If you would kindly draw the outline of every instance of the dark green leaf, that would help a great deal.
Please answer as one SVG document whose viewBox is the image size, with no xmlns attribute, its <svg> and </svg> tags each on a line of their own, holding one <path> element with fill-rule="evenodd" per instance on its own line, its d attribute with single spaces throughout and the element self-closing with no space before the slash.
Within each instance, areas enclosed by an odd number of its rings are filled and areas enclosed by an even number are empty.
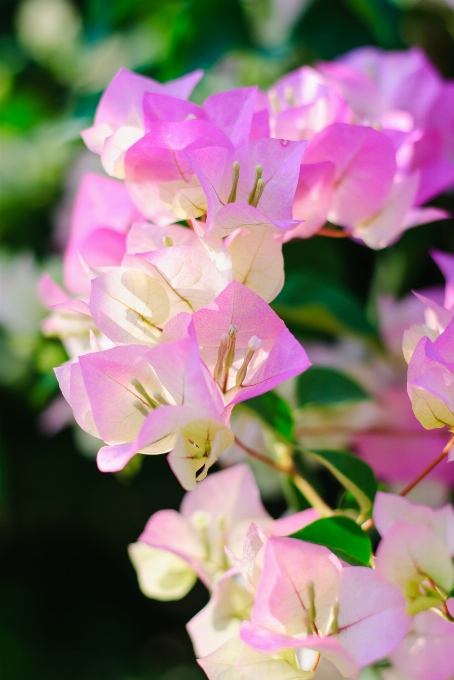
<svg viewBox="0 0 454 680">
<path fill-rule="evenodd" d="M 317 450 L 308 452 L 330 471 L 347 490 L 352 493 L 358 502 L 362 514 L 369 512 L 373 504 L 377 488 L 377 482 L 373 471 L 370 466 L 356 456 L 347 452 L 326 450 Z"/>
<path fill-rule="evenodd" d="M 317 366 L 313 366 L 297 377 L 297 397 L 299 406 L 314 405 L 326 406 L 346 402 L 363 400 L 369 398 L 368 394 L 360 385 L 345 374 L 335 369 Z"/>
<path fill-rule="evenodd" d="M 336 284 L 324 281 L 311 272 L 291 272 L 286 278 L 284 288 L 274 302 L 272 306 L 282 319 L 297 330 L 303 331 L 308 329 L 335 335 L 347 335 L 360 336 L 377 342 L 377 335 L 375 330 L 368 320 L 363 310 L 356 300 Z"/>
<path fill-rule="evenodd" d="M 286 441 L 292 442 L 294 437 L 294 422 L 291 410 L 287 402 L 274 392 L 271 391 L 249 400 L 244 405 L 254 411 L 267 425 L 273 429 Z"/>
<path fill-rule="evenodd" d="M 372 547 L 371 542 L 368 536 L 353 520 L 346 517 L 338 516 L 320 519 L 308 525 L 290 536 L 307 542 L 325 546 L 341 559 L 351 565 L 357 566 L 359 565 L 368 566 L 372 555 Z"/>
</svg>

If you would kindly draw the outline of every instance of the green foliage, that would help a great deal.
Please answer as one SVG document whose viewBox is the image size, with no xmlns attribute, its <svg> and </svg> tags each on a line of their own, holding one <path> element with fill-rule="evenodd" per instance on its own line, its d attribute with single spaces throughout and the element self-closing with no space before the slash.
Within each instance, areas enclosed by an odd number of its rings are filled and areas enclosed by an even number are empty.
<svg viewBox="0 0 454 680">
<path fill-rule="evenodd" d="M 328 548 L 341 559 L 351 565 L 358 566 L 368 566 L 372 555 L 372 547 L 370 539 L 364 531 L 352 520 L 346 517 L 338 516 L 320 519 L 308 525 L 291 536 L 293 538 L 324 546 Z"/>
<path fill-rule="evenodd" d="M 325 406 L 349 402 L 354 402 L 370 398 L 368 394 L 360 385 L 345 374 L 335 369 L 317 366 L 313 366 L 297 377 L 297 393 L 298 405 L 302 407 L 310 405 Z"/>
<path fill-rule="evenodd" d="M 377 482 L 373 470 L 363 461 L 354 455 L 343 451 L 316 450 L 307 452 L 321 464 L 327 468 L 345 488 L 348 491 L 354 496 L 357 501 L 362 514 L 366 514 L 371 511 L 377 489 Z"/>
<path fill-rule="evenodd" d="M 270 391 L 262 395 L 253 398 L 247 401 L 245 405 L 261 418 L 263 422 L 277 432 L 286 442 L 292 442 L 294 438 L 294 422 L 291 410 L 287 402 L 274 392 Z"/>
<path fill-rule="evenodd" d="M 377 344 L 378 338 L 375 330 L 367 318 L 364 311 L 354 298 L 338 285 L 320 278 L 315 273 L 308 271 L 292 272 L 287 276 L 283 290 L 272 304 L 273 308 L 285 322 L 300 332 L 310 330 L 332 335 L 351 336 L 360 337 Z"/>
</svg>

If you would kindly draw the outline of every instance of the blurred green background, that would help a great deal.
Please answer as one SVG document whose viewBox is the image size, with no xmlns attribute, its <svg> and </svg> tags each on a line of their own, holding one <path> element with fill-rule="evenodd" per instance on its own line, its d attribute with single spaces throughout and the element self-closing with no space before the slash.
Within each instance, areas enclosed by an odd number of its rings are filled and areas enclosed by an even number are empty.
<svg viewBox="0 0 454 680">
<path fill-rule="evenodd" d="M 150 514 L 163 507 L 177 507 L 183 493 L 163 457 L 146 458 L 141 473 L 134 477 L 102 475 L 70 427 L 52 437 L 43 435 L 37 416 L 58 392 L 52 368 L 66 358 L 58 342 L 42 338 L 38 329 L 43 312 L 34 289 L 41 270 L 59 271 L 58 255 L 64 246 L 70 204 L 83 170 L 99 170 L 98 159 L 85 151 L 78 132 L 90 124 L 101 92 L 121 65 L 163 81 L 200 67 L 207 73 L 193 95 L 197 102 L 217 90 L 258 83 L 263 89 L 288 70 L 323 59 L 330 59 L 358 46 L 372 44 L 389 50 L 421 45 L 445 77 L 454 77 L 454 14 L 445 2 L 399 0 L 104 0 L 3 0 L 0 46 L 0 318 L 0 497 L 1 565 L 0 679 L 7 680 L 194 680 L 201 678 L 184 625 L 208 600 L 200 584 L 180 603 L 157 603 L 141 595 L 125 549 L 128 543 L 136 540 Z M 387 251 L 375 253 L 353 242 L 316 238 L 286 246 L 286 268 L 333 284 L 359 302 L 374 320 L 373 295 L 386 291 L 398 294 L 443 281 L 427 252 L 432 247 L 454 252 L 453 220 L 413 229 Z M 452 195 L 435 200 L 437 206 L 454 210 Z M 268 508 L 276 515 L 285 508 L 278 503 Z"/>
</svg>

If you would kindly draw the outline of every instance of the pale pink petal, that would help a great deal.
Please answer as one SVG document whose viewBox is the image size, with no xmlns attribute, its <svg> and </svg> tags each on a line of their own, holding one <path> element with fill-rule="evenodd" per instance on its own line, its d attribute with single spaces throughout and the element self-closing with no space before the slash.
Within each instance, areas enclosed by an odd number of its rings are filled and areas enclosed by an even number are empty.
<svg viewBox="0 0 454 680">
<path fill-rule="evenodd" d="M 169 225 L 164 227 L 144 222 L 140 223 L 134 223 L 127 235 L 127 252 L 131 254 L 143 253 L 161 249 L 164 245 L 163 241 L 164 237 L 171 238 L 175 246 L 185 245 L 202 248 L 200 241 L 192 229 L 177 225 Z"/>
<path fill-rule="evenodd" d="M 172 343 L 162 343 L 156 346 L 146 354 L 147 361 L 154 370 L 156 375 L 176 404 L 183 404 L 188 407 L 214 414 L 219 413 L 223 410 L 222 401 L 219 397 L 217 388 L 213 383 L 211 376 L 205 374 L 204 368 L 200 356 L 193 328 L 189 326 L 187 337 Z"/>
<path fill-rule="evenodd" d="M 343 226 L 349 226 L 373 216 L 384 202 L 391 188 L 396 167 L 395 152 L 392 143 L 382 134 L 371 128 L 340 123 L 334 123 L 315 136 L 308 147 L 304 159 L 304 163 L 317 163 L 329 161 L 335 164 L 335 185 L 332 208 L 328 216 L 331 221 Z"/>
<path fill-rule="evenodd" d="M 186 245 L 168 247 L 135 256 L 126 255 L 124 262 L 126 266 L 141 268 L 148 274 L 159 282 L 167 293 L 171 305 L 170 316 L 187 311 L 194 312 L 208 305 L 224 288 L 226 284 L 224 276 L 218 269 L 208 253 L 205 250 Z"/>
<path fill-rule="evenodd" d="M 127 151 L 125 160 L 126 176 L 126 183 L 131 196 L 144 215 L 160 224 L 168 224 L 174 222 L 174 216 L 169 207 L 166 208 L 162 202 L 160 193 L 165 184 L 178 181 L 186 185 L 193 179 L 194 171 L 188 161 L 187 150 L 215 146 L 231 147 L 231 143 L 222 131 L 203 121 L 197 119 L 172 123 L 161 121 L 153 125 L 151 130 Z"/>
<path fill-rule="evenodd" d="M 278 633 L 256 624 L 245 621 L 241 624 L 240 633 L 241 639 L 249 645 L 261 651 L 271 653 L 280 651 L 290 646 L 296 649 L 297 653 L 299 648 L 305 648 L 320 651 L 332 664 L 336 666 L 344 677 L 355 679 L 359 676 L 359 665 L 347 650 L 333 637 L 323 637 L 315 635 L 307 635 L 301 634 L 298 638 L 284 633 Z"/>
<path fill-rule="evenodd" d="M 454 550 L 454 510 L 450 504 L 435 510 L 425 505 L 415 504 L 400 496 L 379 491 L 375 498 L 373 515 L 375 526 L 383 538 L 398 522 L 419 526 L 423 525 L 433 529 L 451 554 Z"/>
<path fill-rule="evenodd" d="M 99 470 L 103 472 L 116 472 L 122 470 L 135 454 L 130 443 L 102 447 L 98 452 L 97 457 L 97 465 Z"/>
<path fill-rule="evenodd" d="M 276 139 L 258 139 L 237 149 L 231 156 L 231 163 L 227 163 L 226 173 L 223 182 L 224 196 L 225 202 L 230 192 L 232 167 L 233 161 L 237 160 L 240 164 L 240 173 L 236 201 L 240 203 L 247 203 L 256 178 L 256 165 L 261 165 L 263 169 L 262 176 L 265 182 L 265 188 L 258 204 L 259 210 L 271 220 L 291 220 L 294 195 L 297 185 L 301 161 L 306 148 L 306 142 L 288 142 Z"/>
<path fill-rule="evenodd" d="M 195 71 L 175 80 L 163 84 L 125 69 L 121 69 L 109 84 L 102 96 L 95 115 L 95 126 L 108 124 L 112 129 L 127 125 L 136 124 L 142 122 L 142 104 L 144 95 L 149 92 L 163 93 L 183 99 L 187 99 L 195 86 L 202 76 L 202 71 Z"/>
<path fill-rule="evenodd" d="M 212 595 L 207 605 L 195 616 L 189 621 L 186 627 L 194 646 L 196 656 L 203 657 L 212 653 L 231 638 L 238 635 L 241 621 L 248 618 L 253 601 L 253 597 L 231 577 L 222 577 L 216 584 Z"/>
<path fill-rule="evenodd" d="M 233 280 L 211 304 L 193 315 L 194 326 L 202 358 L 211 372 L 216 364 L 220 338 L 232 324 L 237 328 L 235 361 L 227 387 L 229 391 L 226 398 L 230 404 L 236 403 L 269 390 L 284 380 L 304 371 L 310 364 L 306 354 L 300 343 L 292 336 L 282 321 L 260 297 L 246 287 Z M 249 366 L 246 378 L 241 388 L 235 388 L 234 373 L 240 366 L 247 350 L 249 341 L 253 335 L 259 337 L 262 342 Z"/>
<path fill-rule="evenodd" d="M 66 303 L 70 301 L 70 297 L 68 295 L 53 279 L 48 273 L 44 273 L 40 278 L 38 284 L 38 290 L 39 296 L 42 302 L 46 307 L 51 308 L 57 305 Z"/>
<path fill-rule="evenodd" d="M 373 569 L 365 567 L 348 567 L 343 569 L 340 576 L 339 595 L 339 642 L 355 659 L 362 668 L 387 656 L 405 636 L 410 627 L 412 618 L 405 613 L 406 602 L 397 587 L 379 582 Z"/>
<path fill-rule="evenodd" d="M 307 509 L 275 520 L 271 528 L 271 536 L 288 536 L 320 518 L 319 512 L 313 508 L 309 508 Z"/>
<path fill-rule="evenodd" d="M 190 421 L 180 424 L 180 429 L 175 444 L 168 457 L 169 465 L 182 486 L 189 491 L 196 490 L 198 481 L 202 481 L 206 478 L 208 471 L 218 460 L 222 452 L 232 444 L 234 437 L 233 432 L 220 421 L 206 416 L 196 410 Z M 196 449 L 191 442 L 198 440 L 202 446 L 206 442 L 210 442 L 210 449 L 208 454 L 200 457 L 201 446 Z"/>
<path fill-rule="evenodd" d="M 204 118 L 201 107 L 191 102 L 171 96 L 168 94 L 153 92 L 147 92 L 143 98 L 143 113 L 145 130 L 148 132 L 153 125 L 158 121 L 163 120 L 170 122 L 178 122 L 190 118 Z"/>
<path fill-rule="evenodd" d="M 442 272 L 445 278 L 446 282 L 444 306 L 448 309 L 454 309 L 454 257 L 448 253 L 432 250 L 431 255 Z"/>
<path fill-rule="evenodd" d="M 321 634 L 325 633 L 331 614 L 331 609 L 336 599 L 341 567 L 339 560 L 324 547 L 289 538 L 269 538 L 265 548 L 264 569 L 258 586 L 256 599 L 252 612 L 251 619 L 253 623 L 290 636 L 297 635 L 306 629 L 308 622 L 309 597 L 308 592 L 308 583 L 312 582 L 315 588 L 316 624 Z"/>
<path fill-rule="evenodd" d="M 162 392 L 161 386 L 145 358 L 148 348 L 143 345 L 130 346 L 118 347 L 85 355 L 79 360 L 84 385 L 93 413 L 94 420 L 103 439 L 110 444 L 121 444 L 127 442 L 133 442 L 139 431 L 145 417 L 135 406 L 135 401 L 147 407 L 146 401 L 131 384 L 131 378 L 137 378 L 150 395 L 156 392 Z"/>
<path fill-rule="evenodd" d="M 161 510 L 151 516 L 138 540 L 149 546 L 170 552 L 186 561 L 208 587 L 211 583 L 205 571 L 201 566 L 205 557 L 205 551 L 201 536 L 192 525 L 190 521 L 174 510 Z"/>
<path fill-rule="evenodd" d="M 454 673 L 454 656 L 451 652 L 454 648 L 454 625 L 432 612 L 426 611 L 415 616 L 411 632 L 391 654 L 391 659 L 395 668 L 408 680 L 449 680 Z"/>
<path fill-rule="evenodd" d="M 269 519 L 269 515 L 263 507 L 260 496 L 253 474 L 249 466 L 245 465 L 237 465 L 211 475 L 197 486 L 196 490 L 185 495 L 181 505 L 181 511 L 184 516 L 188 517 L 195 512 L 200 511 L 222 515 L 225 519 L 227 530 L 231 529 L 235 523 L 245 520 Z M 223 493 L 224 489 L 229 489 L 229 494 Z"/>
<path fill-rule="evenodd" d="M 303 680 L 309 677 L 307 673 L 298 668 L 295 655 L 291 650 L 286 650 L 279 655 L 271 655 L 257 651 L 241 641 L 238 637 L 234 636 L 211 654 L 197 661 L 206 674 L 209 680 L 261 680 Z"/>
<path fill-rule="evenodd" d="M 154 345 L 159 341 L 162 326 L 169 316 L 170 304 L 167 292 L 159 282 L 144 272 L 126 267 L 116 267 L 105 274 L 93 279 L 90 300 L 90 308 L 93 319 L 97 327 L 112 341 L 119 344 L 133 344 L 139 342 Z"/>
<path fill-rule="evenodd" d="M 257 87 L 253 87 L 243 88 L 214 94 L 207 98 L 203 106 L 203 110 L 210 122 L 221 129 L 230 139 L 236 148 L 248 140 L 252 122 L 257 95 Z"/>
<path fill-rule="evenodd" d="M 292 238 L 306 238 L 311 236 L 315 233 L 325 224 L 333 200 L 335 165 L 327 161 L 318 163 L 305 163 L 301 165 L 293 208 L 293 218 L 305 220 L 295 229 L 285 234 L 284 240 L 286 241 Z"/>
<path fill-rule="evenodd" d="M 271 231 L 265 227 L 248 232 L 242 231 L 237 234 L 230 243 L 227 249 L 232 259 L 233 278 L 260 295 L 267 302 L 271 302 L 278 294 L 284 285 L 284 261 L 282 253 L 282 244 L 276 239 Z"/>
<path fill-rule="evenodd" d="M 404 588 L 408 580 L 416 577 L 420 574 L 425 574 L 444 590 L 450 591 L 454 583 L 454 569 L 448 551 L 434 531 L 423 525 L 408 525 L 401 523 L 397 523 L 387 533 L 379 545 L 376 557 L 376 574 L 380 580 Z"/>
<path fill-rule="evenodd" d="M 124 184 L 113 179 L 91 173 L 87 173 L 83 178 L 75 201 L 71 225 L 71 233 L 69 243 L 64 256 L 64 275 L 65 285 L 71 292 L 84 294 L 88 294 L 90 290 L 90 282 L 80 259 L 82 248 L 84 260 L 94 267 L 104 264 L 105 260 L 99 263 L 96 256 L 101 253 L 98 245 L 95 241 L 96 250 L 91 257 L 90 236 L 99 229 L 108 229 L 119 235 L 125 234 L 133 221 L 140 218 L 140 214 L 128 194 Z"/>
<path fill-rule="evenodd" d="M 101 228 L 94 231 L 80 244 L 79 251 L 80 255 L 83 260 L 89 267 L 94 268 L 110 266 L 119 266 L 126 251 L 126 233 L 121 233 L 109 228 Z"/>
</svg>

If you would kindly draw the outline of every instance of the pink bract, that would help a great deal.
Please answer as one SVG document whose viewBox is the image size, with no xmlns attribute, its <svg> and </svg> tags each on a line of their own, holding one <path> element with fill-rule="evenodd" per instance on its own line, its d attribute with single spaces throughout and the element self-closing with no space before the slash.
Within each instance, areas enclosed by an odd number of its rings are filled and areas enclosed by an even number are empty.
<svg viewBox="0 0 454 680">
<path fill-rule="evenodd" d="M 183 313 L 170 320 L 164 329 L 163 342 L 184 336 L 188 325 L 192 317 L 201 357 L 212 374 L 217 361 L 221 336 L 229 331 L 232 324 L 236 329 L 235 360 L 229 375 L 224 401 L 229 406 L 272 389 L 283 381 L 306 370 L 310 364 L 307 354 L 300 344 L 288 330 L 284 323 L 260 297 L 240 283 L 233 280 L 213 302 L 191 316 Z M 252 358 L 242 388 L 235 387 L 235 375 L 242 363 L 248 348 L 248 344 L 252 336 L 257 336 L 262 342 Z"/>
<path fill-rule="evenodd" d="M 64 257 L 64 277 L 65 285 L 70 292 L 87 296 L 90 291 L 90 280 L 82 262 L 91 267 L 98 267 L 119 265 L 126 250 L 126 234 L 132 223 L 141 217 L 128 194 L 124 184 L 116 180 L 91 173 L 87 173 L 84 177 L 79 188 L 73 211 L 70 238 Z"/>
<path fill-rule="evenodd" d="M 328 218 L 337 224 L 347 227 L 371 217 L 381 208 L 391 188 L 396 167 L 395 154 L 392 144 L 384 135 L 371 128 L 338 123 L 334 123 L 316 135 L 309 145 L 304 158 L 304 164 L 311 163 L 332 162 L 335 166 L 333 203 Z"/>
</svg>

